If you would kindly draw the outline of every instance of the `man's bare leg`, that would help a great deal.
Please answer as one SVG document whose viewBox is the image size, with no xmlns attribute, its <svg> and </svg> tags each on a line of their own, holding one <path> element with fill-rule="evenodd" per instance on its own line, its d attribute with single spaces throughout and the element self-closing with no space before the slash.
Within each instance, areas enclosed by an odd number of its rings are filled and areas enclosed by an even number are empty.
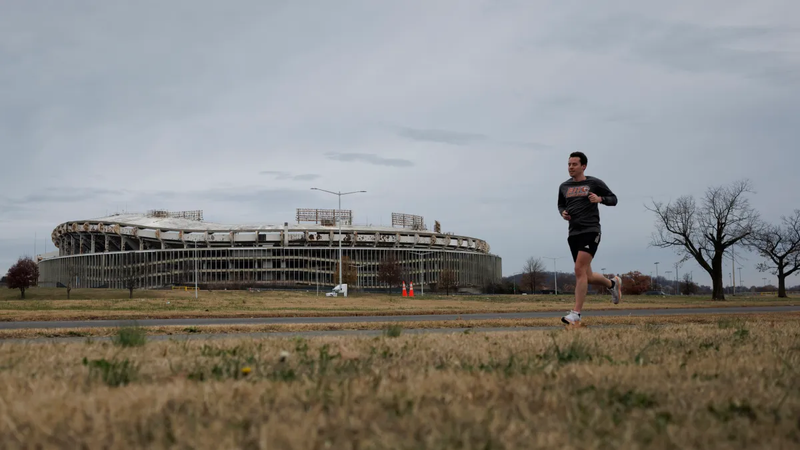
<svg viewBox="0 0 800 450">
<path fill-rule="evenodd" d="M 598 273 L 592 273 L 591 264 L 593 257 L 587 252 L 579 251 L 575 266 L 576 283 L 575 292 L 575 307 L 573 310 L 577 313 L 581 313 L 583 304 L 584 304 L 588 289 L 588 284 L 592 284 L 609 288 L 612 286 L 612 282 Z"/>
<path fill-rule="evenodd" d="M 612 284 L 611 280 L 599 273 L 591 272 L 589 276 L 588 280 L 589 284 L 600 286 L 607 288 L 611 288 Z M 589 270 L 591 271 L 591 266 Z"/>
</svg>

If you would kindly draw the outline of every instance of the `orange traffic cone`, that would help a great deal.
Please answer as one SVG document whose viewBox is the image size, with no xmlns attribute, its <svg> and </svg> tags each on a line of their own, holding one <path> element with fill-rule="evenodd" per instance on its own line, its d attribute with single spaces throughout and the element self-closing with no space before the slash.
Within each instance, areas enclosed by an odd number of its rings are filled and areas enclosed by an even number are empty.
<svg viewBox="0 0 800 450">
<path fill-rule="evenodd" d="M 413 282 L 410 282 L 410 286 L 409 297 L 414 297 Z"/>
<path fill-rule="evenodd" d="M 402 289 L 402 295 L 403 297 L 407 297 L 407 294 L 405 282 L 403 280 Z"/>
</svg>

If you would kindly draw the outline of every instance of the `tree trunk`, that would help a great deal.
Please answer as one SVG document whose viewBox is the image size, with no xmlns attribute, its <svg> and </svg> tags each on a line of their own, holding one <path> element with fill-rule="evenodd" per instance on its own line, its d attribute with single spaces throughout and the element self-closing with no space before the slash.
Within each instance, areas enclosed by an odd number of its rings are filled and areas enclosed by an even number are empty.
<svg viewBox="0 0 800 450">
<path fill-rule="evenodd" d="M 778 280 L 778 298 L 787 298 L 786 290 L 785 281 L 786 276 L 784 273 L 783 268 L 779 266 L 778 268 L 778 272 L 777 276 Z"/>
<path fill-rule="evenodd" d="M 133 288 L 130 288 L 129 291 L 129 299 L 132 299 Z"/>
<path fill-rule="evenodd" d="M 21 299 L 25 299 L 25 288 L 20 288 L 21 294 Z"/>
<path fill-rule="evenodd" d="M 69 286 L 67 289 L 67 297 L 69 301 L 70 298 L 70 293 L 71 289 Z"/>
<path fill-rule="evenodd" d="M 712 300 L 725 300 L 722 267 L 722 253 L 718 251 L 714 258 L 712 262 L 712 283 L 713 289 L 712 296 Z"/>
</svg>

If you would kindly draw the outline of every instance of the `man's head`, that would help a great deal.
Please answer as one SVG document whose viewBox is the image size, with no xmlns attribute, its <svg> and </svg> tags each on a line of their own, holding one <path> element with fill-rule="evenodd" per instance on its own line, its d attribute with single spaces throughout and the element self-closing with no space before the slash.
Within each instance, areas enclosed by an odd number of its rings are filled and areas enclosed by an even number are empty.
<svg viewBox="0 0 800 450">
<path fill-rule="evenodd" d="M 574 152 L 570 154 L 568 162 L 568 167 L 569 175 L 574 178 L 579 177 L 583 175 L 587 165 L 588 160 L 585 154 L 581 152 Z"/>
</svg>

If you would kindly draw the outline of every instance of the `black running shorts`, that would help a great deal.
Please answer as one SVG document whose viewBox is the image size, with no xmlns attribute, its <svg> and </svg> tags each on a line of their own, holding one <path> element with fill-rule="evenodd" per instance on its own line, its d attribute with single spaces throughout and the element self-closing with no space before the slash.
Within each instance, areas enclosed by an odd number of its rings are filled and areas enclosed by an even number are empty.
<svg viewBox="0 0 800 450">
<path fill-rule="evenodd" d="M 574 263 L 577 259 L 579 251 L 588 252 L 593 258 L 597 251 L 601 238 L 601 233 L 582 233 L 577 235 L 569 236 L 568 240 Z"/>
</svg>

